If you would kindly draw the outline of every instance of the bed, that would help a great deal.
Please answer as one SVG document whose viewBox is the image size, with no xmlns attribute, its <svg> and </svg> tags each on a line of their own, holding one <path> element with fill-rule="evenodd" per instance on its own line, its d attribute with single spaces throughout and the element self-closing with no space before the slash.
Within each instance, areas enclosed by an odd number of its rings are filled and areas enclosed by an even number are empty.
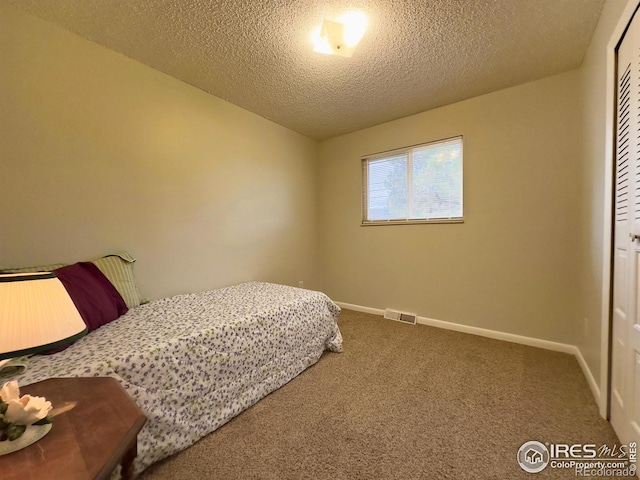
<svg viewBox="0 0 640 480">
<path fill-rule="evenodd" d="M 23 385 L 54 377 L 93 376 L 110 376 L 116 378 L 147 415 L 148 421 L 138 437 L 138 454 L 135 465 L 137 474 L 153 463 L 188 447 L 273 391 L 284 385 L 318 360 L 325 350 L 341 352 L 342 338 L 336 322 L 340 309 L 325 295 L 319 292 L 269 283 L 250 282 L 200 293 L 174 296 L 131 308 L 125 315 L 99 328 L 58 354 L 31 357 L 27 371 L 16 379 Z"/>
</svg>

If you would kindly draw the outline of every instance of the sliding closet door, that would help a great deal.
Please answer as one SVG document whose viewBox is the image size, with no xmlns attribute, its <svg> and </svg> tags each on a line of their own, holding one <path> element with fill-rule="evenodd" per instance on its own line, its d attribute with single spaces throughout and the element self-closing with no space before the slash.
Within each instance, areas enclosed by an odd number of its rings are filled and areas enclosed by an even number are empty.
<svg viewBox="0 0 640 480">
<path fill-rule="evenodd" d="M 638 116 L 640 112 L 640 15 L 636 14 L 620 45 L 617 55 L 617 114 L 614 229 L 612 331 L 611 360 L 611 422 L 622 443 L 640 442 L 640 309 L 637 304 L 640 293 L 640 136 L 638 130 L 640 123 Z"/>
</svg>

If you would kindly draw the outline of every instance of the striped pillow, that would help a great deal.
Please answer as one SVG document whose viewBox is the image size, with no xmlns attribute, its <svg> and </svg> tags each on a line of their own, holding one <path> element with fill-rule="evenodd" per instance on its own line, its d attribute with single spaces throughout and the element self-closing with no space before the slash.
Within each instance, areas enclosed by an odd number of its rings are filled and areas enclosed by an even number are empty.
<svg viewBox="0 0 640 480">
<path fill-rule="evenodd" d="M 105 275 L 118 291 L 125 301 L 128 308 L 132 308 L 141 304 L 141 296 L 136 285 L 133 272 L 133 265 L 136 259 L 126 252 L 123 252 L 110 255 L 91 261 Z"/>
<path fill-rule="evenodd" d="M 133 271 L 133 263 L 137 260 L 127 252 L 122 252 L 115 254 L 111 254 L 101 258 L 92 261 L 114 286 L 123 298 L 128 308 L 131 308 L 142 304 L 142 299 L 135 282 Z M 68 265 L 60 263 L 29 267 L 23 267 L 0 270 L 0 273 L 16 273 L 49 272 Z"/>
</svg>

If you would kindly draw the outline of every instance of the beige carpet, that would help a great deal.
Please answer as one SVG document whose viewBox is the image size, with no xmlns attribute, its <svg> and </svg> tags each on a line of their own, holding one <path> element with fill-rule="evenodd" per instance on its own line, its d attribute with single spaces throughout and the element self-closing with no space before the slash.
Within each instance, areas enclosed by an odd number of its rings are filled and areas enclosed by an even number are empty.
<svg viewBox="0 0 640 480">
<path fill-rule="evenodd" d="M 614 444 L 619 441 L 609 424 L 601 418 L 582 372 L 573 356 L 420 325 L 412 326 L 385 320 L 377 316 L 343 310 L 339 323 L 344 339 L 344 353 L 325 353 L 319 362 L 295 379 L 190 448 L 147 469 L 140 478 L 144 480 L 192 478 L 197 479 L 454 479 L 575 478 L 573 471 L 547 469 L 537 474 L 523 473 L 516 461 L 517 450 L 528 439 L 544 442 Z"/>
</svg>

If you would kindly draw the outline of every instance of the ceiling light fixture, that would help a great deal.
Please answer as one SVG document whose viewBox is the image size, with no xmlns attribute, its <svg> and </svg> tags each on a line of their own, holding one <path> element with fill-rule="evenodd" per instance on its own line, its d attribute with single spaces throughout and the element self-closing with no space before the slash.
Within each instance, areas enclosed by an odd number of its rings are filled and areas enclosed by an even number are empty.
<svg viewBox="0 0 640 480">
<path fill-rule="evenodd" d="M 312 39 L 315 52 L 326 54 L 332 54 L 347 57 L 351 57 L 357 45 L 362 38 L 366 29 L 367 21 L 367 17 L 362 12 L 356 11 L 350 11 L 343 15 L 336 22 L 328 19 L 323 20 L 322 26 L 315 29 L 312 34 Z"/>
</svg>

